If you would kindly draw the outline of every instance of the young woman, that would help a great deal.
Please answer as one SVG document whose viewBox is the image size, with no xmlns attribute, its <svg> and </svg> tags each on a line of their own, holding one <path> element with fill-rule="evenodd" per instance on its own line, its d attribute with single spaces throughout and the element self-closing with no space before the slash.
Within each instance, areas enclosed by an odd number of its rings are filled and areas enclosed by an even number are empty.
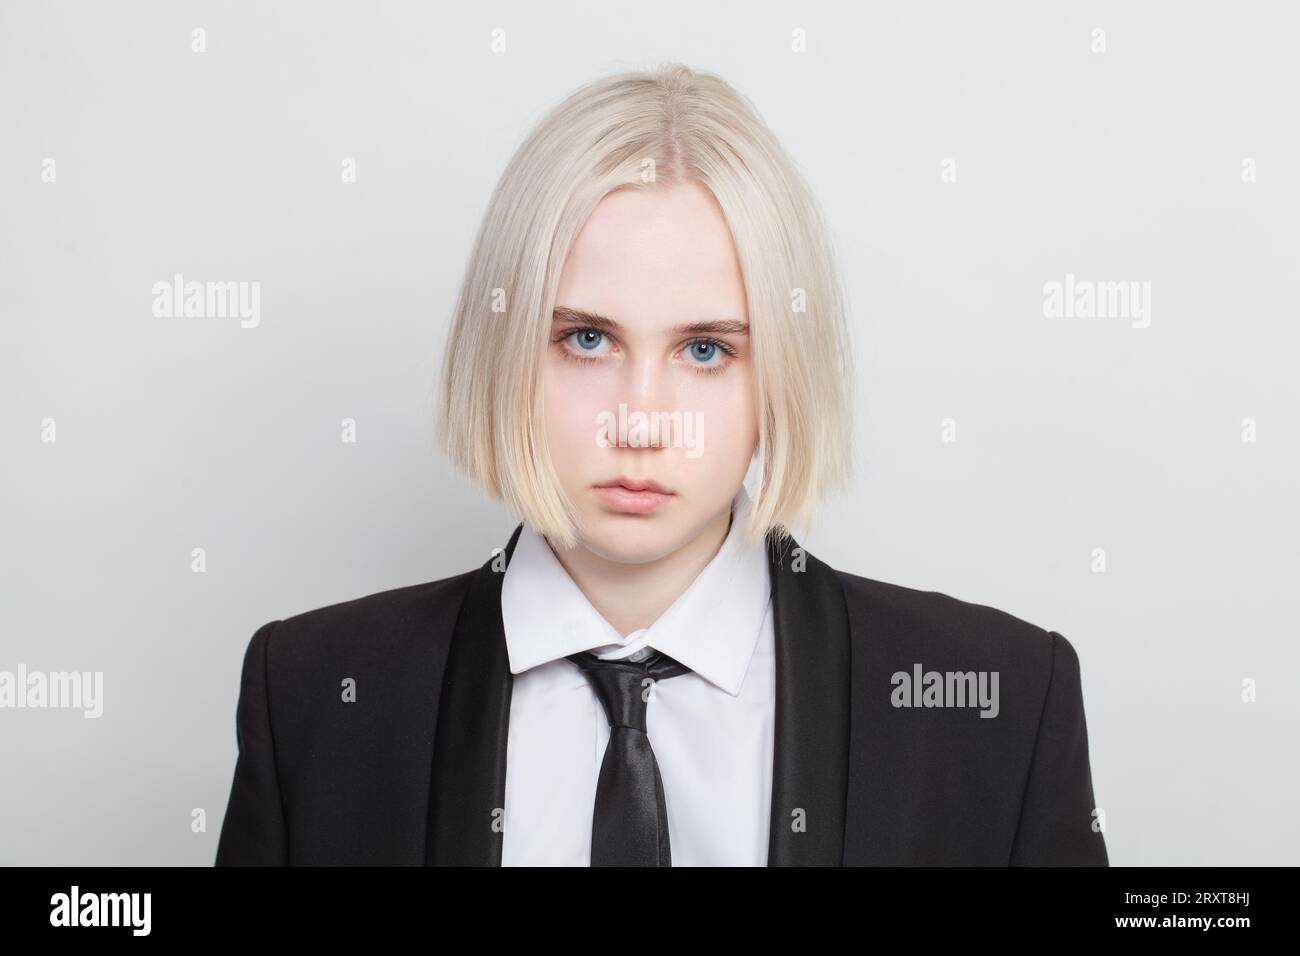
<svg viewBox="0 0 1300 956">
<path fill-rule="evenodd" d="M 787 155 L 747 102 L 717 76 L 674 67 L 601 79 L 570 96 L 538 125 L 511 160 L 491 200 L 464 278 L 445 352 L 441 433 L 450 458 L 521 519 L 508 540 L 475 570 L 427 584 L 391 590 L 267 623 L 253 635 L 245 654 L 237 723 L 240 751 L 217 854 L 217 864 L 650 865 L 1099 864 L 1108 862 L 1090 777 L 1078 658 L 1065 638 L 993 609 L 836 571 L 802 549 L 791 534 L 850 473 L 849 354 L 839 281 L 816 205 Z"/>
</svg>

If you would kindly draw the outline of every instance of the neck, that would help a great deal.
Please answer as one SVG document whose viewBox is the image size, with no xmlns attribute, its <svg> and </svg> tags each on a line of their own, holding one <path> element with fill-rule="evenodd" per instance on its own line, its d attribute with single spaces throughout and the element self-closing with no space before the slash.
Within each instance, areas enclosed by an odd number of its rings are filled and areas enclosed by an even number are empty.
<svg viewBox="0 0 1300 956">
<path fill-rule="evenodd" d="M 623 564 L 600 557 L 581 545 L 567 551 L 551 550 L 597 612 L 622 636 L 650 626 L 674 603 L 716 555 L 730 530 L 732 513 L 730 508 L 712 521 L 691 541 L 674 552 L 653 561 L 639 564 Z"/>
</svg>

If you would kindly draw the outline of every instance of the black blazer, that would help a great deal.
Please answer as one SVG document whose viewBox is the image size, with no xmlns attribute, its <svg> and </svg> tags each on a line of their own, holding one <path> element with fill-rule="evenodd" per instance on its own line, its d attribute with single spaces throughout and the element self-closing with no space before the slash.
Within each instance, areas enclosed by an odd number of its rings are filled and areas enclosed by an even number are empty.
<svg viewBox="0 0 1300 956">
<path fill-rule="evenodd" d="M 787 539 L 781 547 L 769 536 L 776 660 L 776 696 L 769 865 L 958 864 L 1107 865 L 1104 839 L 1095 820 L 1078 657 L 1068 640 L 998 610 L 834 570 Z M 239 752 L 216 857 L 216 865 L 500 865 L 511 679 L 500 611 L 501 572 L 490 558 L 480 569 L 430 583 L 389 590 L 267 623 L 254 633 L 244 655 L 236 724 Z M 999 713 L 983 719 L 977 707 L 900 707 L 893 675 L 919 666 L 926 671 L 999 673 Z M 355 680 L 355 702 L 342 701 L 343 681 Z M 523 526 L 519 525 L 504 550 L 507 563 Z"/>
</svg>

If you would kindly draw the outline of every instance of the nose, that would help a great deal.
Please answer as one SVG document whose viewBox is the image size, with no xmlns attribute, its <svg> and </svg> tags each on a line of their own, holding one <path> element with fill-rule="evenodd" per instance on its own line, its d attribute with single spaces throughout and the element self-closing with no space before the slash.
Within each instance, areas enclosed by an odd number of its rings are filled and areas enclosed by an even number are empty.
<svg viewBox="0 0 1300 956">
<path fill-rule="evenodd" d="M 671 370 L 660 356 L 647 352 L 626 365 L 626 379 L 622 384 L 620 401 L 626 404 L 629 417 L 638 411 L 645 416 L 645 421 L 652 424 L 659 420 L 658 414 L 672 412 L 673 392 Z M 667 437 L 662 428 L 649 427 L 643 430 L 633 429 L 629 434 L 629 445 L 633 447 L 659 447 Z"/>
</svg>

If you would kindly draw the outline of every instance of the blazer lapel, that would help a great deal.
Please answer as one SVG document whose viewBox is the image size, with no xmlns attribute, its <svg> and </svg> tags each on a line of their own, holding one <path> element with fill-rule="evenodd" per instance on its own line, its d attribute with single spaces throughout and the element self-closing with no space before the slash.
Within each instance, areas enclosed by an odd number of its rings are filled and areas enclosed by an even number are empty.
<svg viewBox="0 0 1300 956">
<path fill-rule="evenodd" d="M 782 547 L 775 535 L 768 536 L 774 622 L 776 686 L 773 775 L 768 866 L 842 866 L 847 793 L 850 707 L 850 629 L 843 590 L 835 571 L 802 549 L 791 536 Z"/>
<path fill-rule="evenodd" d="M 843 591 L 834 570 L 806 552 L 790 537 L 780 546 L 773 534 L 767 541 L 773 601 L 776 678 L 773 769 L 768 866 L 841 865 L 843 856 L 849 737 L 849 626 Z M 500 609 L 502 572 L 493 568 L 494 556 L 474 574 L 457 618 L 447 659 L 436 731 L 428 813 L 426 866 L 501 866 L 507 748 L 512 682 Z M 505 550 L 506 567 L 523 528 L 518 524 Z"/>
<path fill-rule="evenodd" d="M 474 573 L 457 618 L 446 662 L 434 743 L 425 860 L 427 866 L 501 866 L 509 714 L 513 677 L 510 671 L 500 607 L 503 571 L 493 569 L 495 555 Z M 505 548 L 505 566 L 509 562 L 523 526 L 519 523 Z"/>
</svg>

